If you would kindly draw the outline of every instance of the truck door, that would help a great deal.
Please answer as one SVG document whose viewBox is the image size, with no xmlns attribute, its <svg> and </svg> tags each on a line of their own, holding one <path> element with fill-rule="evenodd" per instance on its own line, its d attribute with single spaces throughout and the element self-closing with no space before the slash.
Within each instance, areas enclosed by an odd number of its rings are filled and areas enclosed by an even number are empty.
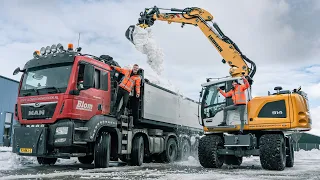
<svg viewBox="0 0 320 180">
<path fill-rule="evenodd" d="M 93 69 L 93 83 L 92 87 L 89 87 L 80 91 L 79 96 L 76 96 L 75 101 L 73 104 L 75 112 L 73 113 L 78 114 L 80 119 L 88 120 L 95 115 L 102 114 L 108 114 L 110 111 L 110 98 L 109 77 L 110 75 L 108 71 L 99 67 L 92 65 L 84 64 L 80 63 L 78 69 L 77 85 L 79 86 L 78 89 L 82 89 L 79 85 L 83 82 L 85 74 L 85 70 L 84 69 L 89 67 Z"/>
</svg>

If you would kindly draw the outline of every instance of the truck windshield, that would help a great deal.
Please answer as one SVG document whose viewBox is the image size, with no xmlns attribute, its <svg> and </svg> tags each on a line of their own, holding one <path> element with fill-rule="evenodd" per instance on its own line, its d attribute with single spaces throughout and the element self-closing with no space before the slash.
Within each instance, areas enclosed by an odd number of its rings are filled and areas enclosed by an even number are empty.
<svg viewBox="0 0 320 180">
<path fill-rule="evenodd" d="M 202 101 L 203 110 L 202 112 L 202 116 L 205 120 L 205 118 L 210 118 L 215 116 L 217 112 L 221 111 L 224 106 L 226 105 L 226 98 L 223 96 L 221 94 L 217 89 L 220 86 L 222 90 L 224 86 L 225 88 L 225 82 L 222 82 L 222 83 L 211 85 L 207 87 L 206 87 Z"/>
<path fill-rule="evenodd" d="M 67 65 L 63 64 L 65 65 L 53 66 L 45 66 L 28 69 L 25 74 L 23 80 L 21 87 L 19 96 L 33 96 L 37 95 L 50 94 L 63 93 L 66 91 L 72 67 L 72 63 L 71 65 L 69 64 Z"/>
</svg>

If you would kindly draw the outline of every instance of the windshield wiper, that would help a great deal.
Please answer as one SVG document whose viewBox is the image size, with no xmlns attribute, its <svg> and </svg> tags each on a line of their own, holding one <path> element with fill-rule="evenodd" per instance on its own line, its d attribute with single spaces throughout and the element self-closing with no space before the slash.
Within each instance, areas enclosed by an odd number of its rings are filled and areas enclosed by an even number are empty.
<svg viewBox="0 0 320 180">
<path fill-rule="evenodd" d="M 61 92 L 57 87 L 53 86 L 49 87 L 43 88 L 40 90 L 46 89 L 47 90 L 52 89 L 56 90 L 57 93 L 61 93 Z"/>
<path fill-rule="evenodd" d="M 22 93 L 22 96 L 29 96 L 33 94 L 30 92 L 25 92 L 27 93 Z M 31 88 L 33 89 L 28 89 L 27 91 L 31 90 L 35 91 L 38 96 L 39 94 L 39 93 L 37 89 L 35 88 Z M 24 90 L 23 89 L 23 91 L 24 91 Z"/>
</svg>

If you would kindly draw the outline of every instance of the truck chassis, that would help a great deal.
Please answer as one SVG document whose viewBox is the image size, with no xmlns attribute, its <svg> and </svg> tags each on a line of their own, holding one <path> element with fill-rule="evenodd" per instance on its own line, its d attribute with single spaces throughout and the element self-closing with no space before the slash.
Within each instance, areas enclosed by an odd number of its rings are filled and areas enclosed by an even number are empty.
<svg viewBox="0 0 320 180">
<path fill-rule="evenodd" d="M 119 121 L 113 117 L 103 116 L 96 116 L 88 122 L 82 122 L 75 120 L 59 120 L 57 123 L 49 125 L 20 125 L 14 129 L 13 148 L 13 152 L 25 156 L 37 156 L 38 164 L 55 164 L 58 158 L 63 158 L 78 157 L 79 162 L 90 165 L 93 161 L 96 168 L 104 168 L 108 167 L 110 161 L 118 161 L 118 158 L 123 161 L 131 165 L 135 165 L 139 166 L 144 162 L 172 162 L 178 160 L 187 158 L 194 153 L 196 157 L 199 135 L 197 134 L 188 134 L 191 132 L 185 131 L 165 132 L 160 129 L 134 128 L 132 119 L 128 121 L 124 118 Z M 62 134 L 57 134 L 59 127 L 67 130 Z M 193 135 L 194 141 L 190 140 Z"/>
</svg>

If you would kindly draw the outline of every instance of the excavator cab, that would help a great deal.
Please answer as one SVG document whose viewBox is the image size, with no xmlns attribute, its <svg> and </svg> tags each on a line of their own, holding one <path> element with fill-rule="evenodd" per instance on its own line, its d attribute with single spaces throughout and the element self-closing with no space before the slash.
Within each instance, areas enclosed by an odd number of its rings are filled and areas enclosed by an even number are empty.
<svg viewBox="0 0 320 180">
<path fill-rule="evenodd" d="M 238 125 L 240 125 L 240 113 L 236 110 L 232 110 L 228 111 L 227 116 L 227 126 L 218 126 L 222 123 L 224 114 L 223 109 L 228 106 L 233 105 L 233 101 L 231 97 L 225 98 L 217 89 L 218 87 L 224 91 L 227 92 L 231 90 L 233 86 L 232 87 L 232 83 L 235 79 L 241 84 L 245 83 L 241 78 L 237 77 L 238 78 L 230 78 L 209 82 L 202 84 L 203 88 L 201 103 L 201 113 L 202 125 L 210 128 L 234 128 Z M 251 91 L 250 87 L 245 91 L 247 102 L 251 100 L 251 94 L 250 96 Z M 245 110 L 244 116 L 245 124 L 247 120 L 247 107 Z"/>
</svg>

